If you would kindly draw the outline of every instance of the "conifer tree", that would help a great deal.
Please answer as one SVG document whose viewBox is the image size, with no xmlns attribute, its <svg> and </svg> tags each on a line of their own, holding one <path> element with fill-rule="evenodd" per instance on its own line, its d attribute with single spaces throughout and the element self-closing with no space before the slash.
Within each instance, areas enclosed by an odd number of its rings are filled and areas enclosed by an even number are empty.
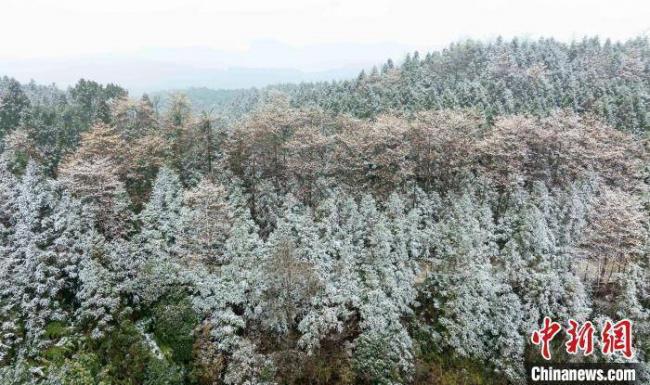
<svg viewBox="0 0 650 385">
<path fill-rule="evenodd" d="M 229 235 L 233 220 L 234 211 L 228 199 L 228 193 L 222 184 L 213 182 L 208 179 L 202 179 L 195 188 L 185 191 L 183 195 L 183 206 L 181 217 L 183 234 L 179 239 L 182 249 L 183 256 L 188 259 L 188 263 L 201 263 L 209 265 L 215 265 L 223 262 L 225 250 L 225 243 Z"/>
<path fill-rule="evenodd" d="M 86 252 L 83 240 L 88 224 L 84 223 L 80 205 L 67 194 L 59 191 L 53 183 L 45 178 L 35 163 L 31 161 L 18 187 L 17 210 L 14 220 L 16 230 L 13 239 L 15 246 L 4 262 L 4 269 L 15 279 L 2 284 L 2 299 L 8 302 L 9 314 L 24 323 L 26 342 L 35 349 L 47 341 L 42 340 L 46 325 L 50 322 L 57 321 L 65 323 L 70 321 L 69 306 L 77 283 L 78 273 L 78 261 Z"/>
<path fill-rule="evenodd" d="M 25 122 L 28 117 L 30 102 L 28 98 L 25 94 L 19 82 L 14 79 L 6 78 L 0 79 L 0 140 L 10 131 L 17 129 Z"/>
<path fill-rule="evenodd" d="M 143 210 L 137 215 L 141 227 L 140 232 L 134 239 L 137 250 L 139 269 L 138 283 L 139 289 L 137 295 L 149 305 L 165 294 L 176 284 L 180 283 L 179 270 L 180 240 L 182 236 L 182 223 L 181 219 L 182 203 L 182 188 L 177 175 L 168 168 L 161 168 L 155 181 L 151 195 Z"/>
<path fill-rule="evenodd" d="M 473 194 L 466 192 L 460 196 L 451 196 L 436 231 L 439 237 L 432 271 L 425 282 L 421 301 L 431 307 L 436 318 L 434 325 L 424 325 L 434 340 L 441 341 L 457 355 L 491 362 L 494 368 L 505 373 L 512 378 L 520 378 L 522 371 L 523 338 L 520 333 L 522 326 L 521 304 L 505 276 L 491 262 L 497 253 L 495 228 L 493 224 L 491 210 Z"/>
</svg>

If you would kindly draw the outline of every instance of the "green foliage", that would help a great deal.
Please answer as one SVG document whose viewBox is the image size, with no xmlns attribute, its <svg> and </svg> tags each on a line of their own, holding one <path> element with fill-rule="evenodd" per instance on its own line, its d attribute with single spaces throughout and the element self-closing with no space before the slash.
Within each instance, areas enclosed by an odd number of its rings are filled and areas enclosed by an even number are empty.
<svg viewBox="0 0 650 385">
<path fill-rule="evenodd" d="M 444 385 L 470 384 L 475 385 L 504 385 L 509 383 L 504 378 L 487 369 L 484 364 L 479 361 L 455 357 L 454 355 L 445 353 L 431 357 L 427 360 L 419 360 L 416 367 L 415 383 Z"/>
<path fill-rule="evenodd" d="M 418 349 L 414 380 L 416 384 L 423 383 L 441 385 L 452 385 L 465 383 L 479 385 L 491 385 L 506 384 L 507 380 L 503 376 L 497 375 L 481 361 L 469 358 L 460 357 L 454 353 L 447 350 L 441 347 L 439 338 L 434 338 L 435 334 L 425 328 L 416 328 L 413 333 Z"/>
<path fill-rule="evenodd" d="M 108 376 L 112 379 L 114 385 L 130 385 L 141 384 L 144 379 L 145 370 L 150 361 L 154 358 L 145 342 L 141 333 L 130 320 L 121 320 L 118 326 L 115 330 L 102 340 L 98 344 L 94 349 L 101 358 L 103 364 L 106 368 Z"/>
<path fill-rule="evenodd" d="M 58 346 L 54 346 L 47 348 L 43 353 L 43 355 L 48 361 L 53 362 L 62 362 L 66 356 L 67 351 L 65 348 Z"/>
<path fill-rule="evenodd" d="M 357 339 L 354 354 L 352 361 L 355 372 L 360 383 L 365 384 L 376 384 L 381 385 L 388 384 L 401 383 L 408 379 L 403 376 L 398 363 L 400 359 L 399 354 L 390 338 L 380 334 L 368 333 L 361 336 Z"/>
<path fill-rule="evenodd" d="M 142 384 L 145 385 L 185 385 L 183 369 L 178 366 L 163 359 L 152 359 L 148 363 Z"/>
<path fill-rule="evenodd" d="M 0 79 L 0 140 L 2 140 L 7 132 L 17 129 L 27 120 L 30 106 L 30 102 L 19 82 L 14 79 L 4 77 Z"/>
<path fill-rule="evenodd" d="M 181 363 L 185 363 L 189 362 L 192 356 L 192 349 L 194 341 L 194 329 L 198 326 L 199 320 L 198 316 L 192 307 L 188 299 L 185 298 L 180 300 L 163 301 L 155 306 L 152 312 L 153 318 L 153 330 L 156 340 L 160 342 L 162 348 L 169 347 L 172 358 L 175 362 Z"/>
<path fill-rule="evenodd" d="M 63 385 L 91 385 L 96 384 L 94 377 L 89 368 L 85 367 L 82 362 L 76 361 L 67 361 L 65 367 L 61 376 L 61 381 Z"/>
<path fill-rule="evenodd" d="M 50 339 L 56 339 L 64 336 L 69 333 L 69 328 L 63 323 L 58 321 L 54 321 L 49 323 L 45 328 L 45 336 Z"/>
</svg>

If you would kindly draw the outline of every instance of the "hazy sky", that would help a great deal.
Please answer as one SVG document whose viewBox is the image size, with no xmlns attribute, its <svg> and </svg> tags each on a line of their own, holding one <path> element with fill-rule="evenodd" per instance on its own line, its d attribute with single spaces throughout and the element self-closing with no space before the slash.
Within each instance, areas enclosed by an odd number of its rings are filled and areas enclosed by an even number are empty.
<svg viewBox="0 0 650 385">
<path fill-rule="evenodd" d="M 259 86 L 281 82 L 312 81 L 351 78 L 361 69 L 379 65 L 389 57 L 399 62 L 407 52 L 417 49 L 424 52 L 467 38 L 486 40 L 502 37 L 553 37 L 564 41 L 597 35 L 615 40 L 650 34 L 650 0 L 454 0 L 446 1 L 424 0 L 66 0 L 0 0 L 0 76 L 8 75 L 24 82 L 54 83 L 63 87 L 74 84 L 81 77 L 102 82 L 116 82 L 136 93 L 163 89 L 202 86 L 214 88 L 233 88 Z M 238 69 L 253 69 L 259 72 L 243 72 Z"/>
<path fill-rule="evenodd" d="M 100 0 L 1 0 L 0 5 L 0 58 L 61 57 L 102 53 L 128 53 L 147 48 L 174 48 L 194 46 L 243 51 L 257 40 L 271 40 L 298 47 L 326 43 L 394 43 L 423 47 L 441 46 L 466 37 L 488 39 L 500 35 L 551 36 L 564 40 L 595 34 L 616 39 L 622 39 L 650 32 L 650 1 L 642 0 L 546 0 L 454 0 L 450 1 L 414 0 Z"/>
</svg>

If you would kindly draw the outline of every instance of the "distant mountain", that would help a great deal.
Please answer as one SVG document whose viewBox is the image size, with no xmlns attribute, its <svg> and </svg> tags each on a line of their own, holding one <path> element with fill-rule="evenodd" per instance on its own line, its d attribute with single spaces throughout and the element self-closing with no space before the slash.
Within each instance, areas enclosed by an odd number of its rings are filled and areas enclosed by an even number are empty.
<svg viewBox="0 0 650 385">
<path fill-rule="evenodd" d="M 348 79 L 356 76 L 360 70 L 384 62 L 388 56 L 399 60 L 414 47 L 397 44 L 325 44 L 302 47 L 295 47 L 273 42 L 257 42 L 245 51 L 227 51 L 198 47 L 167 49 L 148 49 L 128 54 L 91 56 L 71 58 L 38 58 L 19 60 L 0 60 L 0 74 L 14 77 L 22 82 L 33 80 L 42 84 L 55 83 L 63 88 L 76 83 L 80 77 L 104 83 L 116 83 L 128 89 L 135 96 L 144 92 L 153 92 L 171 89 L 184 89 L 192 87 L 205 87 L 215 89 L 230 89 L 258 87 L 279 83 Z"/>
<path fill-rule="evenodd" d="M 261 68 L 201 68 L 165 62 L 143 61 L 132 61 L 108 58 L 103 59 L 95 58 L 77 62 L 72 65 L 56 61 L 48 63 L 40 62 L 0 62 L 0 74 L 5 74 L 26 83 L 33 79 L 39 83 L 55 83 L 61 86 L 73 85 L 81 78 L 91 79 L 102 83 L 116 83 L 128 89 L 130 93 L 136 95 L 146 92 L 153 92 L 171 89 L 182 89 L 194 87 L 206 87 L 216 89 L 231 89 L 261 87 L 276 83 L 329 80 L 350 78 L 359 73 L 359 68 L 341 68 L 324 71 L 308 72 L 295 69 Z"/>
</svg>

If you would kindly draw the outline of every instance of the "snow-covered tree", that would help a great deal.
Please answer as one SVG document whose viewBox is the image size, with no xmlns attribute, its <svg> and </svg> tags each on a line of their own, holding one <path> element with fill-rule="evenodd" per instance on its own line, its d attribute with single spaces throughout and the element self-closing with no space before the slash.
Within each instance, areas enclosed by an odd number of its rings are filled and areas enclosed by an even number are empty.
<svg viewBox="0 0 650 385">
<path fill-rule="evenodd" d="M 137 256 L 138 268 L 137 284 L 139 288 L 134 294 L 149 304 L 154 302 L 183 279 L 178 273 L 180 268 L 180 240 L 183 232 L 181 216 L 182 206 L 182 187 L 177 175 L 168 168 L 161 168 L 157 177 L 149 200 L 137 217 L 141 227 L 140 232 L 134 239 Z"/>
<path fill-rule="evenodd" d="M 196 289 L 194 305 L 198 312 L 204 315 L 211 326 L 212 337 L 219 350 L 228 360 L 223 372 L 223 381 L 228 384 L 244 384 L 271 383 L 273 369 L 272 362 L 268 357 L 256 351 L 256 343 L 246 336 L 247 327 L 251 320 L 259 317 L 263 310 L 260 305 L 263 296 L 264 278 L 261 274 L 264 261 L 262 240 L 258 236 L 258 228 L 252 218 L 243 198 L 235 187 L 231 199 L 234 211 L 229 236 L 224 245 L 223 263 L 215 273 L 200 269 L 191 273 L 193 284 Z"/>
<path fill-rule="evenodd" d="M 44 177 L 35 163 L 30 162 L 18 187 L 17 210 L 14 220 L 16 230 L 13 239 L 14 246 L 3 262 L 3 269 L 13 278 L 2 283 L 2 297 L 7 303 L 5 309 L 13 320 L 21 322 L 24 327 L 26 340 L 33 347 L 41 346 L 46 325 L 53 321 L 68 322 L 70 316 L 68 309 L 78 280 L 78 261 L 86 251 L 83 243 L 84 233 L 88 227 L 88 222 L 84 221 L 79 203 L 71 199 L 68 194 L 60 192 L 53 183 Z"/>
<path fill-rule="evenodd" d="M 423 319 L 433 318 L 433 323 L 420 322 L 418 327 L 429 336 L 429 341 L 435 341 L 439 352 L 452 351 L 456 356 L 489 362 L 492 367 L 512 378 L 521 378 L 524 338 L 521 332 L 522 323 L 521 302 L 508 282 L 504 273 L 493 262 L 498 253 L 496 231 L 490 206 L 482 195 L 469 190 L 459 195 L 450 195 L 443 203 L 439 220 L 434 231 L 436 238 L 430 269 L 420 289 L 420 308 L 418 312 Z"/>
<path fill-rule="evenodd" d="M 125 237 L 132 231 L 130 206 L 131 202 L 126 190 L 124 183 L 129 173 L 127 161 L 129 146 L 112 126 L 104 124 L 97 124 L 90 130 L 81 135 L 79 146 L 76 151 L 63 159 L 58 169 L 59 180 L 72 195 L 81 200 L 87 209 L 91 210 L 96 218 L 96 225 L 102 234 L 109 238 Z"/>
<path fill-rule="evenodd" d="M 499 224 L 499 237 L 504 246 L 499 257 L 509 281 L 519 296 L 522 302 L 527 331 L 529 331 L 546 316 L 556 319 L 586 319 L 590 312 L 590 301 L 582 281 L 578 275 L 575 258 L 570 254 L 571 248 L 557 241 L 567 232 L 561 229 L 561 211 L 557 209 L 556 203 L 543 185 L 537 184 L 535 194 L 530 194 L 521 189 L 516 190 L 511 194 L 512 203 Z"/>
<path fill-rule="evenodd" d="M 233 219 L 233 210 L 228 200 L 228 193 L 224 186 L 213 182 L 207 179 L 202 179 L 196 187 L 185 192 L 183 198 L 182 220 L 183 234 L 178 240 L 181 244 L 183 257 L 187 259 L 189 263 L 201 263 L 209 265 L 216 265 L 223 261 L 226 238 L 228 238 Z"/>
<path fill-rule="evenodd" d="M 14 175 L 10 172 L 5 155 L 0 153 L 0 254 L 7 255 L 10 247 L 9 238 L 14 229 L 12 221 L 16 210 L 17 198 L 17 180 Z"/>
<path fill-rule="evenodd" d="M 290 194 L 285 204 L 285 209 L 283 217 L 279 219 L 276 228 L 270 235 L 264 247 L 264 260 L 262 265 L 263 275 L 265 279 L 261 282 L 263 290 L 262 301 L 260 305 L 262 312 L 259 316 L 260 322 L 273 333 L 278 335 L 283 342 L 290 343 L 287 339 L 305 314 L 309 311 L 311 300 L 320 289 L 321 285 L 319 274 L 327 264 L 327 256 L 319 237 L 316 226 L 313 221 L 310 211 L 296 201 Z"/>
<path fill-rule="evenodd" d="M 89 329 L 91 337 L 96 339 L 103 337 L 113 329 L 117 313 L 120 309 L 122 302 L 119 291 L 120 285 L 115 273 L 110 270 L 111 264 L 108 248 L 110 246 L 98 233 L 91 233 L 86 235 L 87 251 L 79 263 L 79 286 L 75 296 L 80 306 L 75 311 L 76 322 L 82 330 Z"/>
</svg>

